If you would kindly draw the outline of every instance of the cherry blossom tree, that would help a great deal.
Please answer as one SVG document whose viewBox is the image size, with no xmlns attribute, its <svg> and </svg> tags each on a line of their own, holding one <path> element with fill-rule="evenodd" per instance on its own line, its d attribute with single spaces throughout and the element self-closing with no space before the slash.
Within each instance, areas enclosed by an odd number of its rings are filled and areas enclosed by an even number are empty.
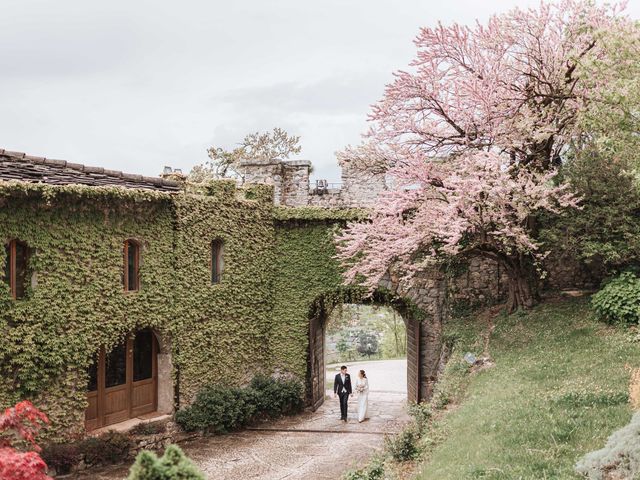
<svg viewBox="0 0 640 480">
<path fill-rule="evenodd" d="M 552 181 L 554 172 L 539 172 L 522 169 L 517 171 L 505 164 L 505 158 L 491 152 L 479 152 L 446 160 L 425 162 L 421 157 L 405 158 L 402 168 L 395 169 L 396 177 L 406 186 L 413 184 L 416 188 L 405 188 L 384 192 L 370 222 L 352 223 L 338 237 L 339 257 L 350 266 L 346 279 L 353 282 L 362 277 L 366 285 L 374 288 L 390 266 L 401 264 L 406 279 L 443 257 L 480 255 L 498 261 L 510 277 L 510 309 L 531 306 L 533 299 L 532 287 L 528 280 L 530 271 L 545 255 L 538 242 L 531 237 L 528 227 L 528 219 L 537 212 L 544 211 L 558 212 L 564 208 L 577 206 L 578 199 L 563 185 L 555 186 Z"/>
<path fill-rule="evenodd" d="M 342 164 L 378 173 L 384 171 L 396 180 L 395 190 L 382 195 L 369 223 L 351 224 L 339 239 L 339 257 L 348 265 L 347 280 L 362 279 L 372 287 L 391 267 L 403 271 L 406 278 L 436 260 L 452 256 L 479 255 L 496 259 L 510 276 L 509 309 L 531 306 L 534 300 L 533 275 L 545 253 L 536 239 L 536 216 L 543 211 L 557 211 L 578 204 L 566 187 L 554 185 L 554 174 L 569 143 L 589 133 L 582 130 L 581 115 L 592 107 L 613 97 L 603 94 L 610 72 L 587 70 L 588 65 L 610 65 L 601 61 L 611 54 L 606 44 L 612 33 L 634 31 L 635 25 L 622 13 L 624 5 L 600 6 L 584 0 L 560 0 L 556 3 L 541 3 L 537 9 L 518 9 L 491 17 L 487 24 L 470 27 L 456 24 L 422 29 L 415 41 L 418 51 L 409 71 L 397 71 L 382 100 L 374 106 L 370 118 L 372 126 L 365 145 L 347 148 L 339 157 Z"/>
</svg>

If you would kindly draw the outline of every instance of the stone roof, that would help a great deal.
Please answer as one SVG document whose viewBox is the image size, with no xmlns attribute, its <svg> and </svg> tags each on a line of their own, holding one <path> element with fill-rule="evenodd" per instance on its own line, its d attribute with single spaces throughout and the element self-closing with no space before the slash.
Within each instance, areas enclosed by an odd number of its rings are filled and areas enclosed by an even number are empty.
<svg viewBox="0 0 640 480">
<path fill-rule="evenodd" d="M 99 167 L 93 167 L 65 161 L 27 155 L 25 153 L 8 151 L 0 148 L 0 181 L 14 180 L 35 183 L 43 183 L 55 185 L 61 185 L 76 184 L 92 186 L 119 186 L 127 188 L 144 189 L 172 192 L 180 190 L 179 184 L 175 181 L 161 178 L 124 173 L 120 171 L 106 169 Z"/>
</svg>

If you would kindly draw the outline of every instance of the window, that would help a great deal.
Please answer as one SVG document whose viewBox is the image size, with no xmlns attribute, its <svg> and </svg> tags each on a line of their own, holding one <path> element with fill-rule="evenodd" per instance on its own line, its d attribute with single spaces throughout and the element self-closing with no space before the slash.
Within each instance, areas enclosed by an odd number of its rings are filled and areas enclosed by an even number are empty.
<svg viewBox="0 0 640 480">
<path fill-rule="evenodd" d="M 139 276 L 140 252 L 140 247 L 138 243 L 132 240 L 127 240 L 124 244 L 124 283 L 125 291 L 138 291 L 140 287 Z"/>
<path fill-rule="evenodd" d="M 154 341 L 153 334 L 150 330 L 144 330 L 137 332 L 133 341 L 133 380 L 134 382 L 152 378 L 153 376 Z"/>
<path fill-rule="evenodd" d="M 9 285 L 12 297 L 18 299 L 25 297 L 27 279 L 29 250 L 28 246 L 24 243 L 17 240 L 11 240 L 5 247 L 5 262 L 4 281 Z"/>
<path fill-rule="evenodd" d="M 224 244 L 223 244 L 222 240 L 215 240 L 211 242 L 211 284 L 217 284 L 221 282 L 224 268 L 223 251 Z"/>
</svg>

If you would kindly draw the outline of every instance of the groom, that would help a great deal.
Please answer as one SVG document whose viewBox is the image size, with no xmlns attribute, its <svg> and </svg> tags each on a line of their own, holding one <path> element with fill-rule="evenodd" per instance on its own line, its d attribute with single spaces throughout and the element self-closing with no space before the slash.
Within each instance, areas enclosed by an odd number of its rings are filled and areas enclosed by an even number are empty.
<svg viewBox="0 0 640 480">
<path fill-rule="evenodd" d="M 334 399 L 336 395 L 339 397 L 341 414 L 341 420 L 347 422 L 347 412 L 349 395 L 352 394 L 352 389 L 350 376 L 347 372 L 347 366 L 341 366 L 339 374 L 336 374 L 334 382 Z"/>
</svg>

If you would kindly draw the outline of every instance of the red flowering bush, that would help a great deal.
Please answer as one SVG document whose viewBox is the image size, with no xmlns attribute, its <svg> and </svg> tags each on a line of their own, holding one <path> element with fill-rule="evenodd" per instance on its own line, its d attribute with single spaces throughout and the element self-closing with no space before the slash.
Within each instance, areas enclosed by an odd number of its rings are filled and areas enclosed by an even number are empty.
<svg viewBox="0 0 640 480">
<path fill-rule="evenodd" d="M 36 408 L 28 401 L 21 401 L 15 407 L 6 409 L 0 416 L 0 480 L 53 480 L 46 474 L 47 466 L 38 453 L 40 449 L 36 442 L 36 437 L 40 429 L 49 423 L 47 416 Z M 22 443 L 36 451 L 21 452 L 16 449 L 14 444 Z"/>
</svg>

